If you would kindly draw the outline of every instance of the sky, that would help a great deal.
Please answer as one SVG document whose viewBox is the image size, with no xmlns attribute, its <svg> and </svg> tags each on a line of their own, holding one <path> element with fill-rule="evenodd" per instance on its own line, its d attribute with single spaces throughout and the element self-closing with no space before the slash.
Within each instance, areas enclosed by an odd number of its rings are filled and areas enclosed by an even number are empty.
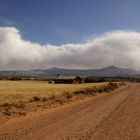
<svg viewBox="0 0 140 140">
<path fill-rule="evenodd" d="M 82 69 L 99 68 L 111 65 L 115 65 L 123 67 L 140 67 L 139 57 L 140 49 L 140 0 L 0 0 L 0 70 L 12 70 L 35 69 L 44 69 L 52 67 L 75 68 Z"/>
</svg>

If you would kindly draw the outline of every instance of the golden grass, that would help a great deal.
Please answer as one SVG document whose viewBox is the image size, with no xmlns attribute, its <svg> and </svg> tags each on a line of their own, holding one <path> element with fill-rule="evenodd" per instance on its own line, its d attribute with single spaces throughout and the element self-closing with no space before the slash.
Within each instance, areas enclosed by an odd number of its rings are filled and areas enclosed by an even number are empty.
<svg viewBox="0 0 140 140">
<path fill-rule="evenodd" d="M 0 81 L 0 105 L 6 103 L 11 103 L 21 101 L 27 101 L 32 97 L 34 96 L 47 97 L 57 94 L 61 94 L 65 92 L 71 92 L 76 91 L 82 89 L 89 88 L 95 86 L 99 86 L 107 83 L 97 83 L 79 84 L 50 84 L 44 81 Z"/>
</svg>

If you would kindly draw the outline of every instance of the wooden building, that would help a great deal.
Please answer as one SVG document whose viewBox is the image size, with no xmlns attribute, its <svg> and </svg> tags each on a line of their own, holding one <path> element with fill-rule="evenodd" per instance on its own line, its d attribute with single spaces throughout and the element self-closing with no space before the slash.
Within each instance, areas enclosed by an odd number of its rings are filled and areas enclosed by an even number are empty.
<svg viewBox="0 0 140 140">
<path fill-rule="evenodd" d="M 84 79 L 78 76 L 58 76 L 56 77 L 55 77 L 48 79 L 49 83 L 62 84 L 77 84 L 84 83 Z"/>
</svg>

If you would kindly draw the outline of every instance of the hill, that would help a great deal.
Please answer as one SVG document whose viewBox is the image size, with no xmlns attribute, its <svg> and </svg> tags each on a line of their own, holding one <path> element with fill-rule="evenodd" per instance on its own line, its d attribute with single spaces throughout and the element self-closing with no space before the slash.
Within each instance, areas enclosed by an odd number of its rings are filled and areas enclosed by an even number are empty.
<svg viewBox="0 0 140 140">
<path fill-rule="evenodd" d="M 99 69 L 89 69 L 85 70 L 81 69 L 72 69 L 56 68 L 52 68 L 44 70 L 39 69 L 37 70 L 18 71 L 0 71 L 0 75 L 1 77 L 3 76 L 7 76 L 11 77 L 15 76 L 19 76 L 26 77 L 24 76 L 33 77 L 39 77 L 56 76 L 58 74 L 66 76 L 127 76 L 140 74 L 140 71 L 139 70 L 131 69 L 122 68 L 114 66 L 110 66 L 108 67 L 107 67 Z"/>
</svg>

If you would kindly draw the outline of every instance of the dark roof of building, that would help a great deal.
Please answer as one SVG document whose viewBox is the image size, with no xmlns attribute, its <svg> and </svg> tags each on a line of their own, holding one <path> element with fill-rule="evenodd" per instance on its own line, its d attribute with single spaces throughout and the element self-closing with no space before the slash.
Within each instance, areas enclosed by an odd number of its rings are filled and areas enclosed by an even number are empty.
<svg viewBox="0 0 140 140">
<path fill-rule="evenodd" d="M 56 76 L 54 77 L 49 77 L 46 79 L 51 80 L 73 80 L 78 77 L 80 78 L 82 77 L 76 76 Z"/>
</svg>

